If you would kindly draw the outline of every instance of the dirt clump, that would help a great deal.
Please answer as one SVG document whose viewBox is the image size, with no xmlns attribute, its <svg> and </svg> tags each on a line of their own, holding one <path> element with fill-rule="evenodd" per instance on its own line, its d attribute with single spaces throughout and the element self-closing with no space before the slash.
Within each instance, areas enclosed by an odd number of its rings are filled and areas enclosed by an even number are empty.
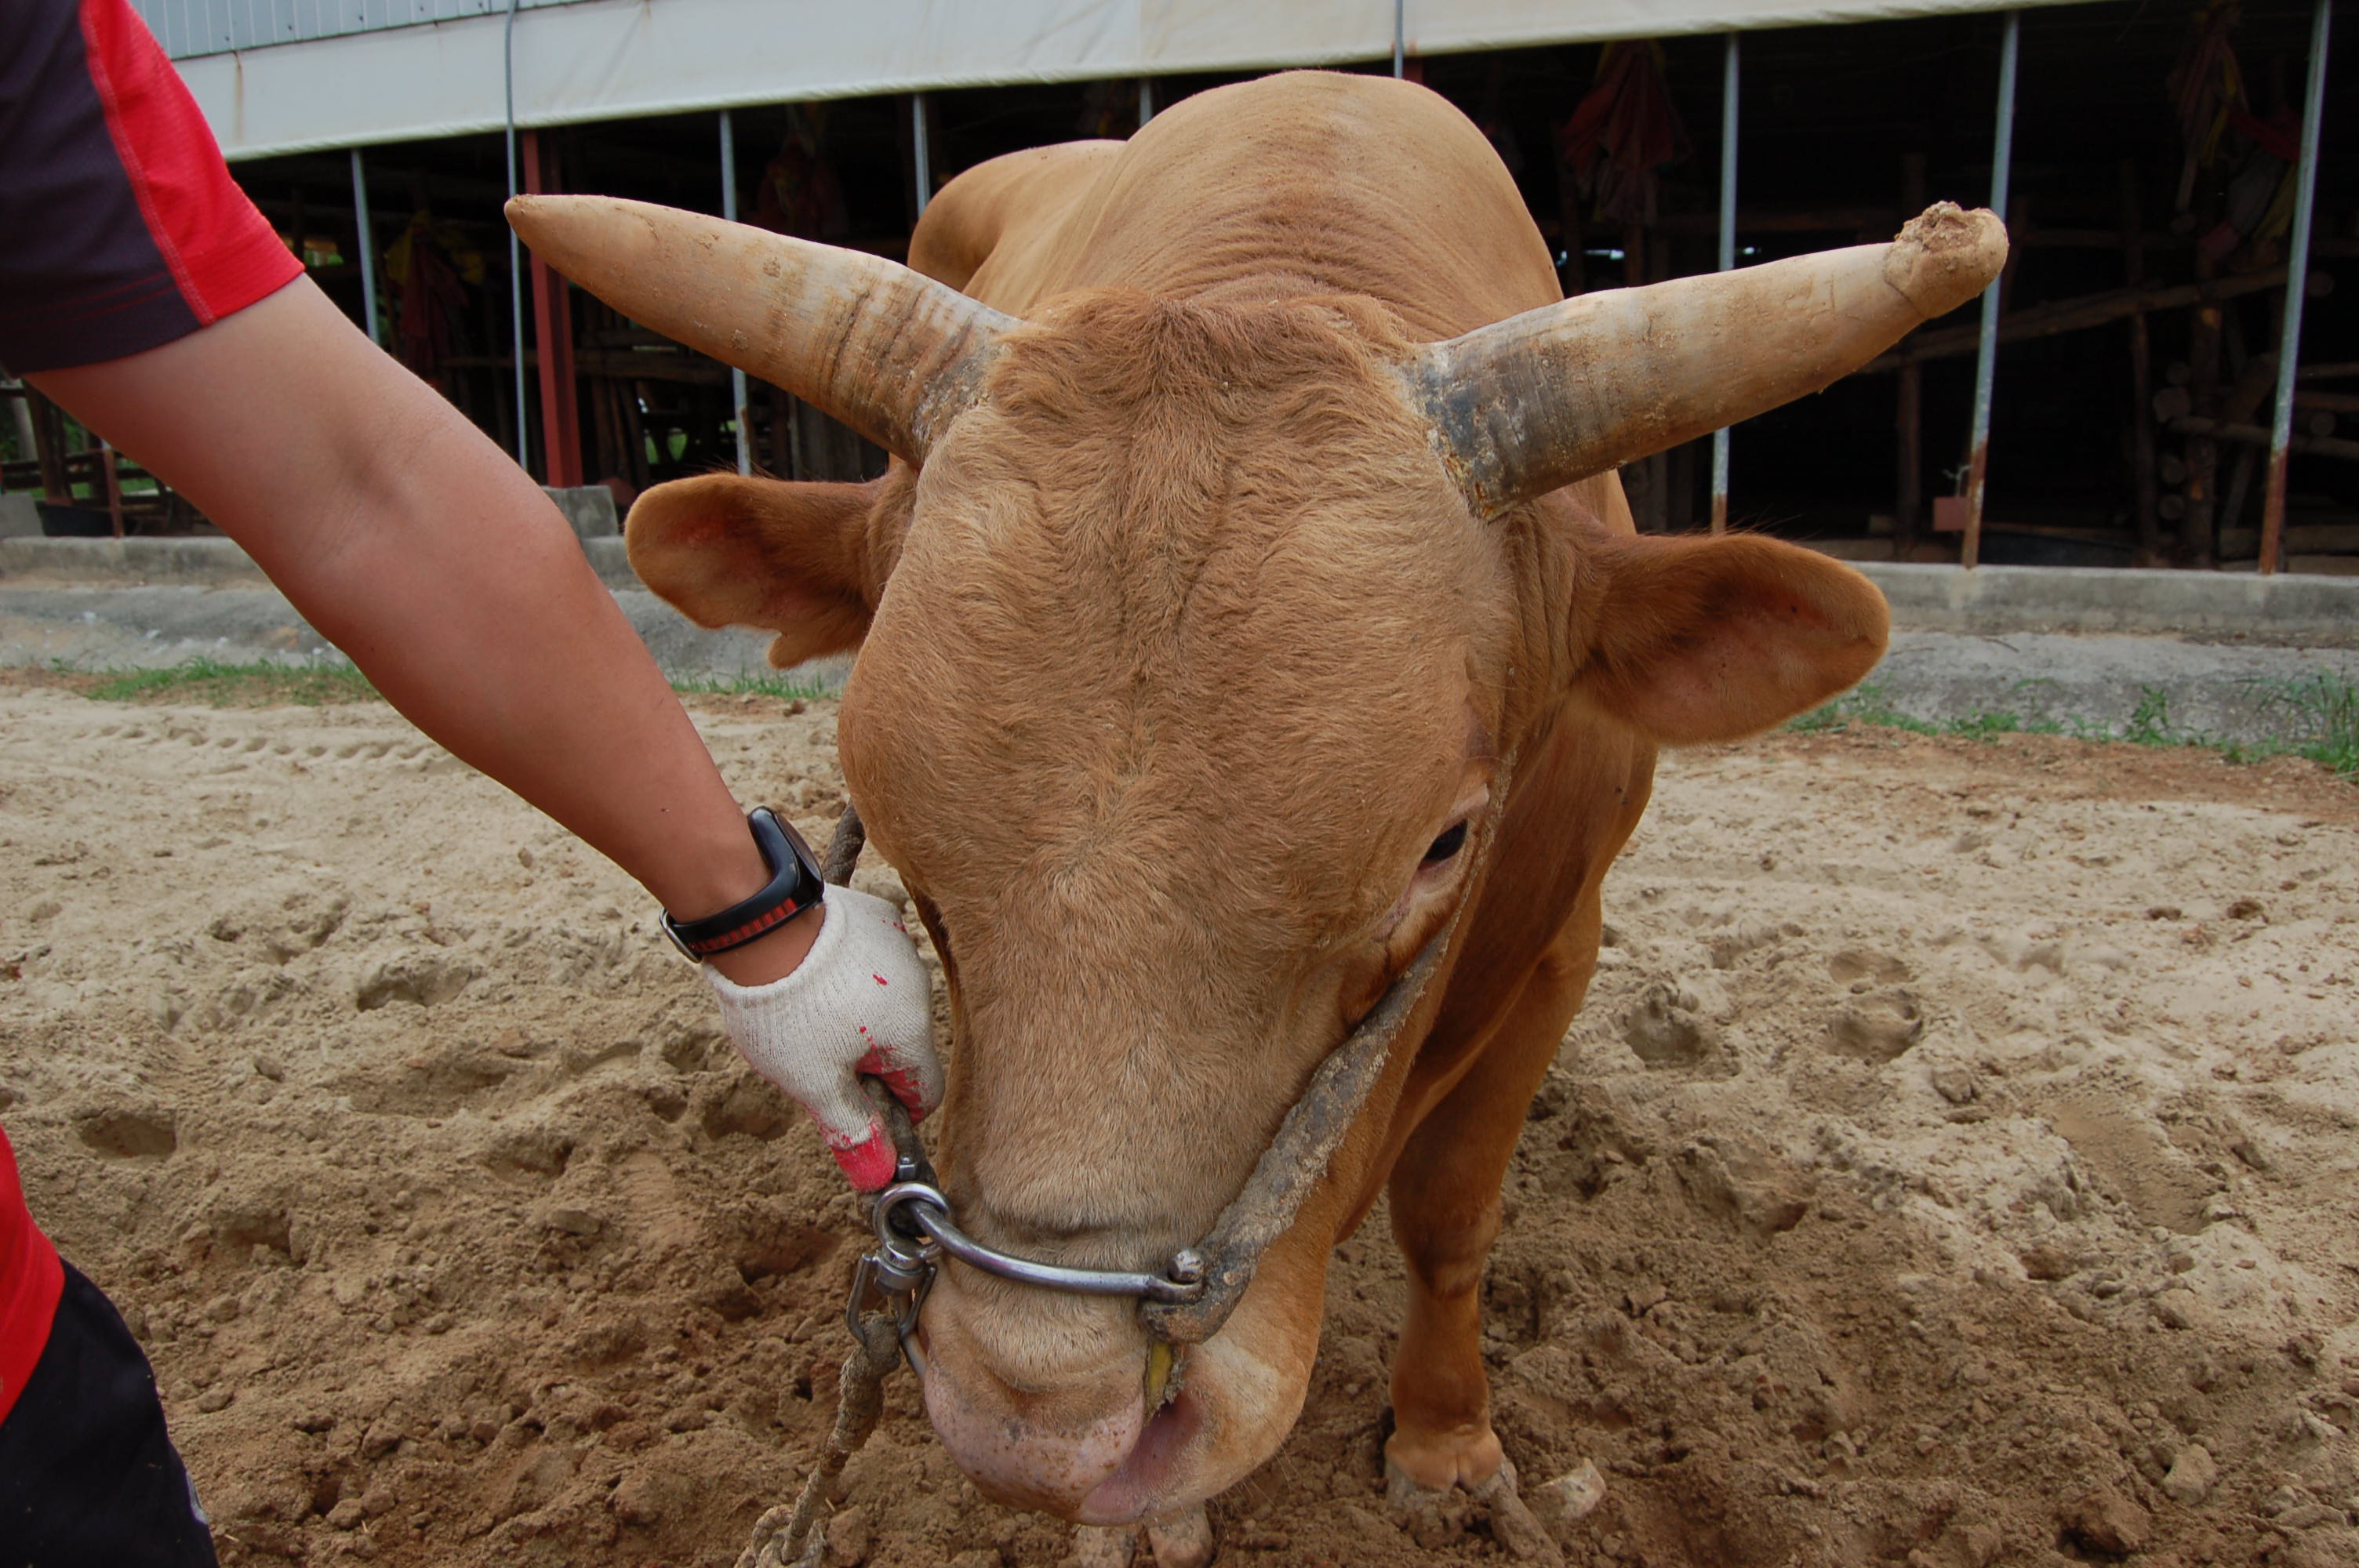
<svg viewBox="0 0 2359 1568">
<path fill-rule="evenodd" d="M 1496 1422 L 1540 1519 L 1573 1564 L 2359 1564 L 2359 793 L 2301 762 L 2230 769 L 2209 757 L 2020 738 L 1992 746 L 1856 729 L 1667 757 L 1651 815 L 1611 880 L 1597 985 L 1529 1115 L 1484 1295 Z M 227 1563 L 728 1565 L 763 1509 L 791 1496 L 831 1420 L 855 1217 L 837 1175 L 794 1109 L 739 1065 L 627 880 L 372 703 L 308 710 L 116 706 L 26 683 L 0 692 L 0 1098 L 38 1217 L 122 1305 L 151 1357 Z M 1382 1217 L 1337 1252 L 1320 1364 L 1297 1432 L 1269 1465 L 1212 1507 L 1224 1561 L 1421 1565 L 1500 1555 L 1484 1507 L 1397 1522 L 1382 1496 L 1383 1391 L 1404 1292 Z M 826 1541 L 834 1563 L 1054 1565 L 1078 1550 L 1069 1526 L 984 1504 L 947 1461 L 901 1378 Z M 841 801 L 831 704 L 700 700 L 699 720 L 739 792 L 822 832 Z"/>
</svg>

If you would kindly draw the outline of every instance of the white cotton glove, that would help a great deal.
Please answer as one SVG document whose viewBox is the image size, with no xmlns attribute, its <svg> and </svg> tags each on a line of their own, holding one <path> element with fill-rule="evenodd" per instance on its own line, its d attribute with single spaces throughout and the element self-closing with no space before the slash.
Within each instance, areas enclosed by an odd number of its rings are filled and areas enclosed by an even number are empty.
<svg viewBox="0 0 2359 1568">
<path fill-rule="evenodd" d="M 863 1074 L 880 1077 L 916 1119 L 936 1108 L 943 1093 L 943 1073 L 932 1042 L 929 978 L 897 910 L 884 899 L 831 883 L 825 887 L 823 927 L 795 971 L 775 982 L 755 987 L 739 986 L 705 963 L 701 970 L 715 992 L 729 1038 L 751 1065 L 804 1107 L 854 1188 L 872 1192 L 889 1184 L 896 1168 L 895 1148 L 855 1076 Z"/>
</svg>

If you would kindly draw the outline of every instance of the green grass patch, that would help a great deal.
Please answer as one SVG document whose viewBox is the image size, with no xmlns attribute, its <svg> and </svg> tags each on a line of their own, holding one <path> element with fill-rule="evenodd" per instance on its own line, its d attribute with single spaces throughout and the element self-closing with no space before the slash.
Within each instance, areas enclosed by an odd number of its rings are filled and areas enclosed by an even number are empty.
<svg viewBox="0 0 2359 1568">
<path fill-rule="evenodd" d="M 2333 672 L 2321 671 L 2298 681 L 2277 683 L 2265 694 L 2265 702 L 2282 718 L 2288 731 L 2283 750 L 2315 761 L 2346 778 L 2359 778 L 2359 685 Z"/>
<path fill-rule="evenodd" d="M 674 690 L 684 695 L 734 696 L 756 696 L 785 700 L 832 699 L 836 693 L 825 687 L 789 679 L 783 676 L 743 676 L 725 677 L 697 676 L 670 681 Z"/>
<path fill-rule="evenodd" d="M 82 695 L 95 700 L 119 702 L 193 702 L 217 707 L 317 706 L 379 700 L 383 697 L 363 674 L 347 665 L 289 666 L 265 663 L 233 663 L 201 657 L 172 665 L 132 670 L 79 671 L 60 663 L 50 665 L 53 676 L 72 677 Z M 832 693 L 821 687 L 780 676 L 749 676 L 732 677 L 690 677 L 671 682 L 674 690 L 684 695 L 760 697 L 786 701 L 832 698 Z"/>
<path fill-rule="evenodd" d="M 2191 746 L 2217 750 L 2225 761 L 2244 764 L 2283 755 L 2303 756 L 2343 776 L 2359 782 L 2359 685 L 2333 672 L 2321 671 L 2297 681 L 2268 683 L 2255 693 L 2264 711 L 2272 715 L 2277 733 L 2257 741 L 2231 741 L 2185 729 L 2171 719 L 2167 692 L 2148 687 L 2119 729 L 2078 719 L 2060 721 L 1990 709 L 1955 719 L 1927 720 L 1894 709 L 1881 683 L 1866 683 L 1830 703 L 1789 721 L 1787 730 L 1801 733 L 1842 732 L 1854 725 L 1897 730 L 1915 734 L 1989 741 L 2008 734 L 2062 734 L 2082 740 L 2162 747 Z"/>
<path fill-rule="evenodd" d="M 1955 736 L 1988 741 L 2004 734 L 2058 732 L 2060 727 L 2005 710 L 1986 710 L 1955 719 L 1925 720 L 1891 707 L 1883 683 L 1865 683 L 1824 706 L 1790 720 L 1786 729 L 1803 733 L 1841 731 L 1855 724 L 1891 729 L 1929 736 Z"/>
<path fill-rule="evenodd" d="M 174 665 L 102 674 L 83 693 L 93 700 L 127 702 L 194 701 L 215 707 L 322 706 L 379 699 L 379 694 L 360 672 L 345 665 L 291 666 L 262 663 L 226 663 L 201 657 Z"/>
</svg>

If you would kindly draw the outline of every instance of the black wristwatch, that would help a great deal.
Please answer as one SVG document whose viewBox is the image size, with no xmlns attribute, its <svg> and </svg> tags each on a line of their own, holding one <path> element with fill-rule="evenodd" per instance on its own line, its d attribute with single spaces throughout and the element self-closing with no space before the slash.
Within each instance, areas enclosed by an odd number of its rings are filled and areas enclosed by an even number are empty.
<svg viewBox="0 0 2359 1568">
<path fill-rule="evenodd" d="M 767 807 L 757 807 L 748 814 L 749 827 L 771 877 L 766 886 L 749 898 L 714 914 L 690 921 L 680 921 L 667 911 L 660 915 L 660 926 L 676 948 L 693 963 L 746 945 L 821 903 L 825 884 L 818 861 L 801 835 Z"/>
</svg>

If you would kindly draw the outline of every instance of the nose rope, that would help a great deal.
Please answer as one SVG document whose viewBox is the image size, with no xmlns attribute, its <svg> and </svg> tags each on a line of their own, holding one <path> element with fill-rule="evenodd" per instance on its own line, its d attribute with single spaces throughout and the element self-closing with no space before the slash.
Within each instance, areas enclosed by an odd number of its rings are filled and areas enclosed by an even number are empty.
<svg viewBox="0 0 2359 1568">
<path fill-rule="evenodd" d="M 944 1254 L 1001 1278 L 1068 1293 L 1136 1297 L 1156 1356 L 1215 1336 L 1245 1293 L 1263 1252 L 1288 1229 L 1385 1073 L 1395 1045 L 1442 968 L 1496 846 L 1514 762 L 1512 754 L 1495 772 L 1490 817 L 1467 875 L 1469 895 L 1344 1041 L 1321 1062 L 1242 1188 L 1198 1245 L 1175 1253 L 1165 1273 L 1085 1269 L 1023 1258 L 980 1243 L 959 1227 L 907 1111 L 881 1085 L 863 1082 L 897 1148 L 896 1181 L 870 1200 L 869 1217 L 877 1243 L 856 1262 L 845 1318 L 856 1344 L 841 1368 L 837 1421 L 795 1504 L 770 1509 L 758 1522 L 736 1568 L 814 1568 L 823 1555 L 821 1498 L 832 1509 L 843 1500 L 842 1469 L 873 1432 L 882 1408 L 882 1380 L 905 1356 L 923 1373 L 914 1336 L 919 1313 Z M 866 838 L 857 809 L 847 801 L 822 863 L 826 881 L 848 884 Z"/>
</svg>

